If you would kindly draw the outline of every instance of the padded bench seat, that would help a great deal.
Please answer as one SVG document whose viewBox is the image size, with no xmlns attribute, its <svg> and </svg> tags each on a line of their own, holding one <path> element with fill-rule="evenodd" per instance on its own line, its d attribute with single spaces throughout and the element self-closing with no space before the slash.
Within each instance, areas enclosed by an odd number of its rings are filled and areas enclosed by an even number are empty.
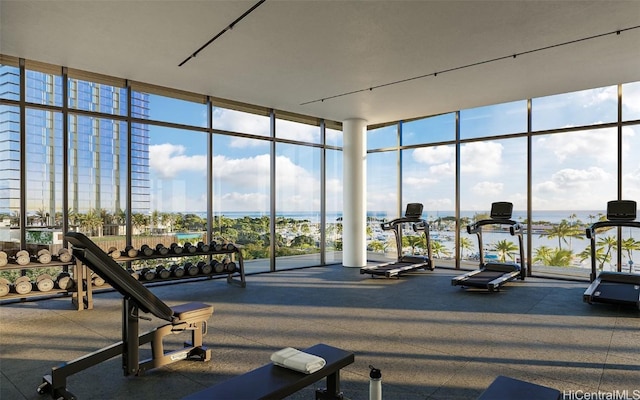
<svg viewBox="0 0 640 400">
<path fill-rule="evenodd" d="M 183 321 L 187 322 L 193 320 L 206 320 L 210 316 L 211 316 L 214 310 L 213 306 L 208 304 L 196 302 L 192 302 L 170 307 L 173 311 L 173 316 L 179 321 Z"/>
<path fill-rule="evenodd" d="M 341 369 L 355 361 L 354 353 L 324 344 L 317 344 L 303 351 L 323 358 L 327 362 L 323 368 L 312 374 L 306 374 L 275 365 L 271 363 L 185 397 L 183 400 L 211 399 L 280 399 L 290 395 L 326 377 L 328 382 L 326 390 L 316 392 L 316 399 L 342 399 L 339 374 Z"/>
</svg>

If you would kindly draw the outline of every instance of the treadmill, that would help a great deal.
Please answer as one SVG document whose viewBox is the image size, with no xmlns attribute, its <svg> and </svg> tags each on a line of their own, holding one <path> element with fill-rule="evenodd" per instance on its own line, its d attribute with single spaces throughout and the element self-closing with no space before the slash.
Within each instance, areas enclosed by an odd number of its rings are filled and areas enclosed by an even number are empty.
<svg viewBox="0 0 640 400">
<path fill-rule="evenodd" d="M 491 292 L 495 291 L 499 291 L 500 287 L 506 283 L 517 278 L 524 280 L 526 275 L 526 268 L 517 263 L 485 262 L 484 257 L 482 235 L 482 227 L 486 225 L 494 225 L 509 226 L 510 235 L 518 237 L 519 250 L 520 254 L 520 263 L 524 260 L 524 252 L 522 226 L 511 219 L 513 207 L 513 204 L 509 202 L 493 202 L 491 208 L 490 219 L 481 220 L 471 225 L 467 225 L 467 233 L 477 235 L 479 246 L 480 265 L 478 270 L 472 271 L 453 278 L 451 284 L 455 286 L 469 287 L 487 289 Z"/>
<path fill-rule="evenodd" d="M 409 203 L 406 208 L 404 217 L 399 218 L 381 224 L 382 230 L 392 230 L 395 236 L 398 256 L 396 261 L 373 266 L 364 267 L 360 269 L 360 274 L 369 274 L 373 277 L 377 275 L 389 278 L 394 276 L 399 279 L 401 274 L 422 268 L 426 270 L 434 270 L 435 268 L 432 262 L 432 252 L 430 243 L 429 226 L 426 220 L 422 219 L 423 205 L 420 203 Z M 405 255 L 402 254 L 402 225 L 409 222 L 415 232 L 423 232 L 426 241 L 427 251 L 427 256 Z"/>
<path fill-rule="evenodd" d="M 609 271 L 603 271 L 596 276 L 597 267 L 596 252 L 596 238 L 599 229 L 611 227 L 623 227 L 640 228 L 640 222 L 635 221 L 637 206 L 635 201 L 627 200 L 618 200 L 607 202 L 607 220 L 596 222 L 586 229 L 586 236 L 590 239 L 592 268 L 590 276 L 591 283 L 583 295 L 583 301 L 589 303 L 600 303 L 630 305 L 640 309 L 640 274 Z"/>
</svg>

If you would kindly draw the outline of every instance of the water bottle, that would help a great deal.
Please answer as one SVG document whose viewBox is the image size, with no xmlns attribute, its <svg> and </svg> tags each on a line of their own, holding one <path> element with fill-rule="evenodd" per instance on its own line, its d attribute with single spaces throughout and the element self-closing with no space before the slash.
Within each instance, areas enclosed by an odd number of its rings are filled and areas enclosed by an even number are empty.
<svg viewBox="0 0 640 400">
<path fill-rule="evenodd" d="M 371 365 L 369 366 L 370 370 L 370 393 L 369 400 L 382 400 L 381 374 L 381 371 Z"/>
</svg>

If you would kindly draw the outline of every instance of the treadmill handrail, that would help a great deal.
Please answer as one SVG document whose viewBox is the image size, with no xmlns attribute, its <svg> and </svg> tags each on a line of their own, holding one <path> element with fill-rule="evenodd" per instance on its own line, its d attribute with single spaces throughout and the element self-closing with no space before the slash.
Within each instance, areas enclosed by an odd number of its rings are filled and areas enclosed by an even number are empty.
<svg viewBox="0 0 640 400">
<path fill-rule="evenodd" d="M 478 233 L 481 227 L 485 225 L 509 225 L 514 229 L 510 229 L 511 235 L 515 236 L 517 234 L 522 232 L 522 227 L 520 223 L 512 220 L 500 219 L 484 219 L 486 220 L 481 220 L 467 226 L 467 232 L 470 234 Z"/>
<path fill-rule="evenodd" d="M 66 240 L 71 243 L 74 256 L 81 261 L 102 278 L 125 297 L 134 300 L 141 311 L 151 313 L 161 319 L 171 322 L 177 319 L 174 315 L 174 311 L 157 297 L 146 287 L 132 276 L 92 241 L 82 233 L 76 232 L 67 232 L 65 235 Z"/>
<path fill-rule="evenodd" d="M 587 238 L 591 239 L 591 238 L 596 236 L 596 230 L 601 228 L 610 227 L 625 227 L 640 228 L 640 221 L 612 221 L 609 220 L 605 221 L 599 221 L 594 223 L 586 229 L 586 234 Z"/>
<path fill-rule="evenodd" d="M 404 223 L 422 223 L 426 224 L 426 221 L 424 219 L 413 217 L 401 217 L 390 221 L 381 223 L 381 228 L 384 230 L 392 230 L 396 226 L 399 224 Z"/>
</svg>

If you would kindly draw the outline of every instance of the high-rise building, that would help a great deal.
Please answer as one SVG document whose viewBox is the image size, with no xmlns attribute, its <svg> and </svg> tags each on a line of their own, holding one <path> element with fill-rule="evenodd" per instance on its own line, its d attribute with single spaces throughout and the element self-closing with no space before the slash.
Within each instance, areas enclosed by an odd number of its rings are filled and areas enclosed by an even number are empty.
<svg viewBox="0 0 640 400">
<path fill-rule="evenodd" d="M 127 103 L 127 88 L 70 78 L 67 82 L 68 109 L 66 125 L 63 120 L 63 80 L 61 75 L 26 70 L 25 143 L 25 171 L 20 170 L 20 110 L 18 105 L 0 105 L 0 209 L 1 221 L 10 220 L 12 226 L 18 225 L 20 209 L 20 181 L 25 178 L 27 226 L 62 226 L 65 167 L 68 187 L 67 199 L 71 224 L 77 223 L 73 219 L 81 215 L 92 215 L 101 219 L 103 227 L 113 229 L 124 224 L 129 184 L 127 180 L 127 158 L 131 151 L 132 213 L 148 213 L 150 204 L 149 163 L 149 131 L 146 124 L 131 124 L 131 143 L 127 140 L 128 132 L 127 114 L 129 107 Z M 19 101 L 20 69 L 14 66 L 0 65 L 0 96 L 4 99 Z M 131 105 L 131 115 L 135 118 L 148 118 L 148 95 L 136 92 Z M 64 141 L 65 128 L 67 132 L 67 147 Z"/>
</svg>

